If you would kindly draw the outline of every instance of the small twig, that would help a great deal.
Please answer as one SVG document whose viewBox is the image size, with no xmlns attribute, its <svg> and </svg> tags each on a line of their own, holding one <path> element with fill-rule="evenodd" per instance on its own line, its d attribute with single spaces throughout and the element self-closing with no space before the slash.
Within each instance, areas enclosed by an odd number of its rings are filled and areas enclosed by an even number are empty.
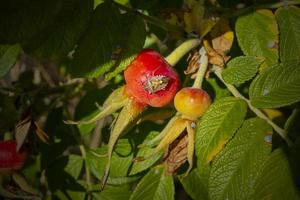
<svg viewBox="0 0 300 200">
<path fill-rule="evenodd" d="M 165 58 L 168 63 L 172 66 L 175 66 L 180 59 L 186 54 L 199 45 L 200 45 L 201 41 L 200 39 L 189 39 L 191 40 L 187 40 L 181 44 L 172 52 Z"/>
<path fill-rule="evenodd" d="M 252 105 L 250 101 L 242 95 L 240 93 L 233 85 L 226 83 L 222 77 L 221 72 L 222 74 L 222 69 L 219 67 L 214 65 L 213 68 L 213 70 L 216 75 L 223 83 L 233 95 L 234 96 L 242 99 L 247 103 L 249 108 L 260 118 L 265 120 L 268 124 L 270 124 L 277 133 L 286 141 L 289 146 L 292 146 L 293 144 L 291 140 L 289 139 L 285 130 L 281 128 L 273 122 L 260 110 Z"/>
<path fill-rule="evenodd" d="M 199 50 L 200 57 L 201 56 L 198 62 L 199 62 L 199 68 L 196 75 L 196 78 L 193 85 L 194 88 L 200 88 L 202 87 L 202 83 L 206 72 L 207 71 L 208 63 L 208 59 L 205 48 L 204 47 L 200 47 L 202 48 Z"/>
</svg>

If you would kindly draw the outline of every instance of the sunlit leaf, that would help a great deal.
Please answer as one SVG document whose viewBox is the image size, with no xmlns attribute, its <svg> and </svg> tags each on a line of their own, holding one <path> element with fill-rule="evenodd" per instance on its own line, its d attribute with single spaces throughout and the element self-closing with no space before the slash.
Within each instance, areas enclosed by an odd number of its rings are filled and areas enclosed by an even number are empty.
<svg viewBox="0 0 300 200">
<path fill-rule="evenodd" d="M 293 60 L 300 59 L 300 9 L 296 7 L 292 6 L 293 7 L 283 8 L 279 8 L 276 12 L 275 14 L 277 19 L 280 31 L 280 60 L 283 62 Z"/>
<path fill-rule="evenodd" d="M 219 199 L 254 199 L 250 198 L 254 193 L 254 184 L 259 179 L 258 175 L 262 169 L 261 167 L 270 153 L 271 151 L 271 145 L 265 142 L 265 136 L 269 134 L 272 130 L 270 126 L 262 119 L 254 118 L 245 121 L 242 127 L 238 131 L 235 136 L 220 153 L 213 162 L 209 180 L 209 193 L 210 199 L 218 200 Z"/>
<path fill-rule="evenodd" d="M 254 106 L 262 108 L 270 108 L 286 106 L 296 102 L 300 100 L 300 61 L 290 61 L 292 62 L 287 62 L 276 65 L 267 69 L 255 79 L 251 84 L 249 93 L 251 102 Z"/>
<path fill-rule="evenodd" d="M 213 103 L 209 109 L 204 115 L 199 122 L 197 131 L 196 136 L 196 155 L 198 159 L 198 169 L 202 166 L 208 165 L 218 153 L 222 150 L 229 139 L 234 135 L 235 131 L 239 128 L 243 121 L 246 114 L 246 103 L 242 100 L 237 98 L 231 97 L 225 97 Z"/>
<path fill-rule="evenodd" d="M 260 9 L 245 15 L 240 16 L 237 20 L 236 25 L 236 30 L 237 38 L 239 45 L 246 56 L 264 57 L 265 61 L 268 66 L 278 62 L 278 29 L 275 17 L 271 10 L 264 9 Z"/>
<path fill-rule="evenodd" d="M 249 80 L 255 76 L 258 70 L 260 65 L 263 61 L 264 60 L 253 56 L 240 56 L 242 57 L 237 57 L 233 59 L 228 63 L 227 62 L 227 67 L 222 73 L 222 75 L 224 79 L 227 83 L 234 84 L 241 84 Z"/>
</svg>

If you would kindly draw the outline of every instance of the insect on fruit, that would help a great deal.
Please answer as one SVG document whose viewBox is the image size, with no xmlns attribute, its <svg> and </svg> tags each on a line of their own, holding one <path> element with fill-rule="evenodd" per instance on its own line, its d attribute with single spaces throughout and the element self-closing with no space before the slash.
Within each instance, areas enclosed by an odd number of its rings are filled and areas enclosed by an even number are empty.
<svg viewBox="0 0 300 200">
<path fill-rule="evenodd" d="M 156 75 L 158 76 L 154 76 L 148 79 L 144 82 L 144 89 L 150 93 L 151 94 L 152 94 L 161 90 L 164 90 L 168 84 L 168 83 L 170 79 L 168 77 L 161 75 Z"/>
<path fill-rule="evenodd" d="M 169 64 L 161 57 L 159 53 L 153 50 L 149 49 L 144 49 L 132 63 L 128 67 L 125 71 L 124 75 L 126 83 L 126 91 L 129 97 L 130 96 L 138 102 L 155 107 L 161 107 L 166 105 L 170 103 L 173 99 L 179 87 L 180 83 L 179 76 Z"/>
</svg>

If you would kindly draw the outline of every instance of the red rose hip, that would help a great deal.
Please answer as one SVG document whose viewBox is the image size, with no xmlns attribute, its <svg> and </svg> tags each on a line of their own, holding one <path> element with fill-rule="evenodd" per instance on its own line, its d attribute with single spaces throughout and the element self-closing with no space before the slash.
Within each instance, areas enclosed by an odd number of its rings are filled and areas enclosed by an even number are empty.
<svg viewBox="0 0 300 200">
<path fill-rule="evenodd" d="M 176 95 L 174 99 L 174 103 L 176 110 L 185 116 L 190 118 L 195 119 L 203 115 L 205 111 L 210 107 L 211 101 L 210 96 L 204 90 L 196 88 L 188 87 L 181 89 Z"/>
<path fill-rule="evenodd" d="M 142 51 L 137 57 L 127 68 L 124 73 L 126 84 L 126 93 L 133 98 L 138 102 L 145 105 L 149 105 L 155 107 L 161 107 L 166 105 L 171 102 L 175 95 L 179 87 L 180 83 L 178 75 L 159 53 L 150 49 L 146 49 Z"/>
<path fill-rule="evenodd" d="M 24 164 L 26 159 L 27 153 L 26 151 L 17 152 L 16 146 L 17 147 L 16 141 L 12 140 L 7 140 L 9 141 L 1 141 L 0 144 L 0 169 L 1 171 L 10 170 L 17 170 L 21 168 Z"/>
</svg>

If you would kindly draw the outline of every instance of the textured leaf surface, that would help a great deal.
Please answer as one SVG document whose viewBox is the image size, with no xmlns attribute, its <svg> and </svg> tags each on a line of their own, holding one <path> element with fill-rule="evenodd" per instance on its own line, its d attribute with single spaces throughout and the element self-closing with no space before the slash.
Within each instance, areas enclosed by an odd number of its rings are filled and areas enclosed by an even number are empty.
<svg viewBox="0 0 300 200">
<path fill-rule="evenodd" d="M 300 59 L 300 9 L 296 7 L 291 7 L 287 8 L 279 8 L 276 12 L 275 14 L 277 19 L 280 31 L 280 60 L 283 62 L 291 60 Z"/>
<path fill-rule="evenodd" d="M 267 65 L 274 64 L 272 63 L 277 63 L 278 59 L 278 46 L 277 48 L 278 40 L 278 30 L 276 21 L 275 17 L 271 11 L 265 9 L 261 9 L 243 16 L 239 17 L 236 23 L 236 32 L 239 45 L 246 56 L 251 56 L 264 57 Z"/>
<path fill-rule="evenodd" d="M 227 83 L 234 84 L 241 84 L 249 80 L 254 77 L 258 70 L 259 66 L 263 61 L 264 60 L 253 56 L 240 56 L 242 57 L 237 57 L 233 59 L 227 64 L 227 68 L 222 72 L 222 75 L 224 79 Z"/>
<path fill-rule="evenodd" d="M 20 46 L 18 44 L 16 45 L 0 45 L 0 77 L 4 76 L 9 70 L 16 62 L 18 57 L 21 50 Z"/>
<path fill-rule="evenodd" d="M 115 68 L 115 72 L 108 74 L 107 79 L 111 78 L 123 70 L 128 65 L 143 46 L 146 35 L 145 26 L 143 20 L 130 13 L 120 14 L 119 9 L 112 4 L 108 2 L 99 5 L 96 9 L 92 18 L 92 21 L 86 33 L 75 52 L 74 57 L 70 70 L 76 76 L 81 77 L 85 76 L 92 77 L 96 77 L 109 71 Z"/>
<path fill-rule="evenodd" d="M 175 192 L 173 180 L 172 176 L 166 176 L 164 175 L 165 171 L 164 167 L 160 166 L 154 168 L 149 171 L 147 175 L 143 177 L 143 178 L 139 183 L 132 194 L 130 200 L 141 200 L 139 199 L 148 200 L 170 200 L 174 199 L 174 194 Z"/>
<path fill-rule="evenodd" d="M 150 158 L 143 161 L 138 162 L 134 162 L 131 169 L 130 174 L 131 176 L 147 169 L 155 163 L 163 154 L 162 152 L 155 155 L 154 155 Z M 147 146 L 143 147 L 141 147 L 137 153 L 136 157 L 145 157 L 145 156 L 153 154 L 155 151 L 155 149 Z M 145 142 L 149 141 L 159 134 L 159 132 L 157 132 L 153 131 L 152 133 L 151 131 L 144 141 Z"/>
<path fill-rule="evenodd" d="M 297 61 L 287 62 L 276 65 L 267 69 L 254 80 L 251 84 L 249 93 L 251 102 L 254 106 L 262 108 L 266 108 L 279 107 L 291 104 L 300 100 L 300 60 Z"/>
<path fill-rule="evenodd" d="M 295 200 L 300 199 L 299 195 L 298 195 L 294 184 L 290 167 L 286 156 L 282 149 L 277 149 L 271 154 L 266 162 L 263 167 L 261 175 L 255 184 L 255 193 L 252 199 L 268 199 L 277 200 L 288 199 Z"/>
<path fill-rule="evenodd" d="M 243 125 L 236 134 L 236 136 L 229 142 L 221 153 L 217 156 L 212 165 L 209 181 L 209 193 L 210 199 L 218 200 L 219 199 L 250 199 L 254 192 L 254 184 L 258 179 L 258 175 L 264 162 L 271 150 L 271 145 L 270 145 L 264 141 L 264 137 L 272 131 L 271 127 L 264 121 L 258 118 L 254 118 L 245 121 Z"/>
<path fill-rule="evenodd" d="M 196 135 L 196 142 L 195 146 L 196 154 L 198 160 L 197 164 L 198 168 L 209 164 L 213 159 L 217 153 L 219 153 L 227 142 L 233 135 L 242 123 L 246 114 L 246 103 L 242 100 L 237 98 L 231 97 L 227 97 L 219 100 L 212 104 L 208 111 L 204 115 L 201 119 L 199 123 Z"/>
</svg>

